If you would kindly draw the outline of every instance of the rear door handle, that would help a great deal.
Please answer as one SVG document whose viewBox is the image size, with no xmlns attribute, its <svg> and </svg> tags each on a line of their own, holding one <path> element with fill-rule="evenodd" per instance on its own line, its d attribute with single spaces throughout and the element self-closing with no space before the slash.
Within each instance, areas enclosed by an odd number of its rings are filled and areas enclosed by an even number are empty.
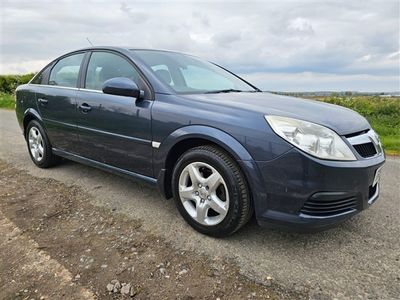
<svg viewBox="0 0 400 300">
<path fill-rule="evenodd" d="M 88 112 L 92 109 L 91 106 L 86 103 L 84 103 L 80 105 L 79 108 L 80 109 L 81 109 L 83 113 L 87 113 Z"/>
<path fill-rule="evenodd" d="M 47 104 L 48 102 L 48 100 L 43 98 L 38 98 L 38 102 L 40 102 L 42 104 Z"/>
</svg>

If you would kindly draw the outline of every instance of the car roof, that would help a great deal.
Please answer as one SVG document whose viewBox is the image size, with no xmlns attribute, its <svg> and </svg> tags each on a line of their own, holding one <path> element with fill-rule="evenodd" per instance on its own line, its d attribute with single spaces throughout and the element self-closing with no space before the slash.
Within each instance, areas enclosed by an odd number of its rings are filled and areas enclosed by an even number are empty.
<svg viewBox="0 0 400 300">
<path fill-rule="evenodd" d="M 163 49 L 147 48 L 136 48 L 132 47 L 114 46 L 90 46 L 92 47 L 87 47 L 75 50 L 73 52 L 81 51 L 98 50 L 102 50 L 129 51 L 146 51 L 165 52 L 169 52 L 173 53 L 186 54 L 181 52 L 176 51 Z M 187 54 L 185 55 L 189 55 L 191 54 Z"/>
</svg>

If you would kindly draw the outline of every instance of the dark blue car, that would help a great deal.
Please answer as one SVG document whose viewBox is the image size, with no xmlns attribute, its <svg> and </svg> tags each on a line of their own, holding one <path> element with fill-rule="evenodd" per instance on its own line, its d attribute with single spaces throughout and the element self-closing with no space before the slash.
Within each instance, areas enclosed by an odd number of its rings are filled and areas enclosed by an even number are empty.
<svg viewBox="0 0 400 300">
<path fill-rule="evenodd" d="M 233 233 L 243 226 L 254 214 L 260 224 L 294 228 L 300 230 L 324 229 L 343 221 L 372 204 L 379 196 L 379 174 L 385 158 L 379 138 L 364 117 L 346 108 L 314 101 L 275 95 L 264 92 L 220 66 L 188 55 L 166 51 L 102 47 L 94 47 L 69 53 L 51 62 L 27 84 L 17 88 L 17 117 L 26 139 L 31 158 L 38 167 L 45 168 L 55 164 L 63 157 L 143 181 L 158 187 L 165 197 L 174 198 L 178 209 L 185 220 L 198 231 L 213 236 L 225 236 Z"/>
</svg>

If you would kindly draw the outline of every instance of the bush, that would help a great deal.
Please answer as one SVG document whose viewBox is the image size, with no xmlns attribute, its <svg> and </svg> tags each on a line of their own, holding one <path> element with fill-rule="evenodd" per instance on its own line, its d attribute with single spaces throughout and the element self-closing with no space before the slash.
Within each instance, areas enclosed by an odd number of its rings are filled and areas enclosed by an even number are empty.
<svg viewBox="0 0 400 300">
<path fill-rule="evenodd" d="M 0 93 L 11 94 L 13 94 L 18 85 L 24 84 L 28 83 L 35 74 L 36 73 L 28 73 L 30 74 L 18 75 L 0 75 Z"/>
</svg>

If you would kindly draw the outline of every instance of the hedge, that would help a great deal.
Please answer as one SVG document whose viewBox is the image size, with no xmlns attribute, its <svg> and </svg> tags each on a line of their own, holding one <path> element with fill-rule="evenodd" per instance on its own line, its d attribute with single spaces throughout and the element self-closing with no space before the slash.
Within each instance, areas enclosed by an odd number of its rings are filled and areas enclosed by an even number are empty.
<svg viewBox="0 0 400 300">
<path fill-rule="evenodd" d="M 29 82 L 31 79 L 35 74 L 36 73 L 28 73 L 30 74 L 18 75 L 0 75 L 0 93 L 12 94 L 14 93 L 17 86 Z"/>
</svg>

